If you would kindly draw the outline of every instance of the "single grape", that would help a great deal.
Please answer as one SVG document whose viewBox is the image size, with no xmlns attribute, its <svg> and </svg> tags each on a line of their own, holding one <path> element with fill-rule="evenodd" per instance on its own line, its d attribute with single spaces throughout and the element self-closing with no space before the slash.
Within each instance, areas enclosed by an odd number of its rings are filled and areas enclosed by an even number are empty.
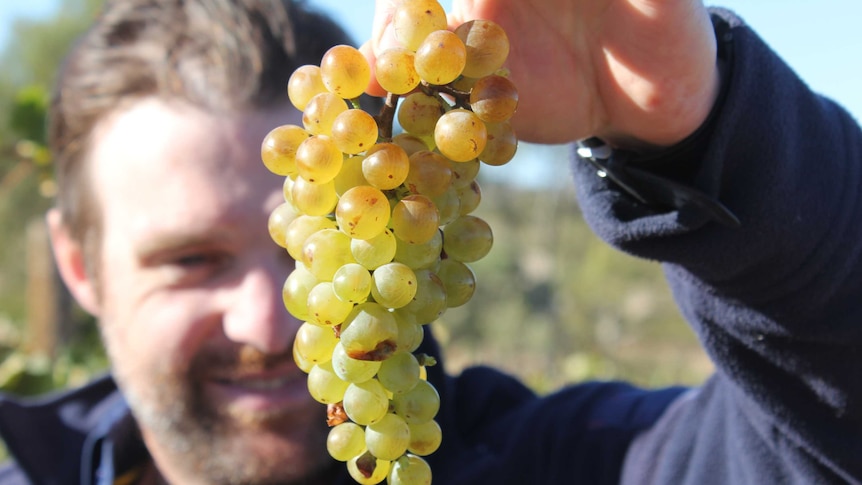
<svg viewBox="0 0 862 485">
<path fill-rule="evenodd" d="M 365 450 L 365 432 L 362 427 L 352 422 L 344 422 L 330 429 L 327 439 L 327 451 L 333 458 L 339 461 L 345 462 L 362 454 Z"/>
<path fill-rule="evenodd" d="M 431 384 L 424 380 L 419 380 L 412 390 L 405 393 L 394 395 L 392 402 L 395 413 L 402 417 L 409 424 L 413 424 L 420 423 L 432 420 L 436 415 L 440 406 L 439 394 Z"/>
<path fill-rule="evenodd" d="M 466 47 L 459 37 L 453 32 L 446 30 L 437 30 L 429 34 L 422 42 L 416 51 L 415 60 L 415 67 L 421 78 L 431 84 L 436 85 L 443 85 L 452 82 L 461 74 L 466 62 Z"/>
<path fill-rule="evenodd" d="M 410 352 L 404 351 L 398 351 L 382 362 L 377 374 L 377 378 L 385 388 L 394 394 L 398 394 L 406 392 L 410 390 L 415 386 L 419 379 L 419 365 L 417 359 Z M 375 452 L 375 456 L 382 457 L 378 455 Z"/>
<path fill-rule="evenodd" d="M 366 302 L 356 306 L 354 311 L 348 319 L 342 324 L 340 338 L 345 351 L 351 358 L 362 360 L 382 361 L 394 352 L 398 334 L 398 328 L 393 314 L 380 304 L 375 302 Z"/>
<path fill-rule="evenodd" d="M 332 367 L 337 376 L 348 383 L 357 383 L 364 382 L 374 377 L 381 367 L 381 361 L 376 361 L 362 360 L 354 359 L 347 355 L 340 341 L 334 347 L 331 356 Z"/>
<path fill-rule="evenodd" d="M 415 135 L 408 133 L 400 133 L 393 137 L 393 143 L 395 143 L 402 147 L 409 156 L 418 151 L 424 150 L 428 150 L 428 146 L 423 139 Z"/>
<path fill-rule="evenodd" d="M 287 248 L 287 238 L 286 234 L 288 226 L 300 215 L 292 203 L 286 202 L 276 207 L 270 214 L 267 225 L 270 236 L 275 243 L 282 247 Z"/>
<path fill-rule="evenodd" d="M 401 185 L 407 177 L 411 166 L 407 153 L 398 145 L 394 143 L 378 143 L 368 150 L 362 163 L 363 174 L 369 184 L 381 190 L 388 190 L 393 189 Z"/>
<path fill-rule="evenodd" d="M 346 191 L 354 187 L 362 185 L 370 185 L 362 173 L 362 162 L 364 159 L 364 155 L 360 154 L 355 156 L 346 157 L 343 162 L 341 171 L 333 180 L 334 186 L 336 193 L 340 198 Z"/>
<path fill-rule="evenodd" d="M 409 424 L 410 436 L 410 442 L 408 446 L 408 451 L 416 455 L 423 456 L 428 456 L 438 449 L 442 441 L 442 431 L 438 423 L 434 419 L 421 423 Z"/>
<path fill-rule="evenodd" d="M 391 464 L 391 468 L 387 480 L 388 485 L 430 485 L 432 482 L 432 472 L 429 464 L 423 458 L 411 454 L 407 454 Z"/>
<path fill-rule="evenodd" d="M 348 109 L 348 106 L 344 100 L 336 94 L 326 92 L 316 95 L 310 99 L 303 112 L 302 119 L 302 123 L 306 130 L 312 134 L 330 135 L 332 130 L 333 125 L 337 116 Z"/>
<path fill-rule="evenodd" d="M 331 130 L 331 136 L 338 149 L 344 153 L 355 155 L 370 149 L 376 143 L 378 136 L 378 127 L 376 122 L 372 116 L 363 110 L 357 109 L 349 109 L 338 114 L 334 120 Z"/>
<path fill-rule="evenodd" d="M 438 153 L 426 150 L 415 153 L 409 157 L 409 171 L 404 182 L 408 189 L 415 194 L 422 194 L 432 198 L 442 195 L 452 183 L 453 173 L 448 160 Z"/>
<path fill-rule="evenodd" d="M 518 140 L 510 123 L 508 121 L 500 123 L 486 123 L 487 135 L 487 142 L 485 147 L 479 156 L 479 160 L 491 166 L 500 166 L 505 164 L 512 160 L 517 150 Z"/>
<path fill-rule="evenodd" d="M 341 169 L 343 162 L 343 154 L 338 148 L 330 136 L 323 135 L 314 135 L 304 140 L 297 149 L 295 160 L 298 174 L 309 183 L 316 184 L 324 184 L 332 181 Z"/>
<path fill-rule="evenodd" d="M 350 237 L 335 229 L 323 229 L 309 236 L 303 246 L 302 261 L 310 272 L 320 281 L 331 281 L 336 271 L 345 264 L 356 262 L 349 251 Z"/>
<path fill-rule="evenodd" d="M 417 194 L 404 197 L 393 208 L 391 218 L 391 227 L 396 236 L 403 241 L 413 244 L 421 244 L 431 239 L 437 231 L 439 223 L 439 214 L 436 207 L 428 197 Z"/>
<path fill-rule="evenodd" d="M 369 270 L 373 270 L 384 264 L 391 262 L 396 253 L 397 247 L 397 241 L 393 233 L 389 229 L 385 229 L 382 233 L 375 237 L 367 240 L 355 239 L 351 240 L 351 252 L 357 262 Z"/>
<path fill-rule="evenodd" d="M 357 457 L 351 458 L 347 463 L 348 474 L 360 485 L 372 485 L 380 483 L 387 477 L 391 467 L 391 461 L 378 459 L 369 453 L 365 453 Z"/>
<path fill-rule="evenodd" d="M 358 97 L 365 91 L 371 78 L 371 70 L 365 57 L 357 48 L 347 45 L 337 45 L 330 48 L 324 55 L 321 61 L 320 70 L 323 83 L 329 91 L 345 99 L 353 99 Z"/>
<path fill-rule="evenodd" d="M 488 75 L 478 80 L 471 91 L 469 99 L 472 110 L 481 120 L 490 123 L 499 123 L 509 120 L 516 110 L 518 103 L 518 93 L 514 83 L 505 77 L 497 75 Z"/>
<path fill-rule="evenodd" d="M 303 321 L 308 320 L 308 314 L 307 303 L 308 295 L 311 290 L 319 281 L 316 277 L 303 266 L 297 266 L 286 279 L 283 286 L 282 295 L 285 306 L 289 313 L 299 320 Z"/>
<path fill-rule="evenodd" d="M 337 270 L 333 277 L 332 285 L 336 296 L 343 301 L 353 303 L 361 303 L 365 301 L 370 293 L 372 282 L 371 274 L 365 267 L 358 263 L 351 263 L 343 266 Z M 351 249 L 353 244 L 351 240 Z"/>
<path fill-rule="evenodd" d="M 438 264 L 443 246 L 443 241 L 442 232 L 438 230 L 428 241 L 420 244 L 412 244 L 398 239 L 396 250 L 394 257 L 395 261 L 402 263 L 415 270 L 430 268 Z"/>
<path fill-rule="evenodd" d="M 420 78 L 414 66 L 415 52 L 408 49 L 399 47 L 386 49 L 377 57 L 375 67 L 375 72 L 378 82 L 382 88 L 388 92 L 401 95 L 408 93 L 417 87 L 420 81 Z"/>
<path fill-rule="evenodd" d="M 435 128 L 434 137 L 437 147 L 444 156 L 456 162 L 465 162 L 477 158 L 484 149 L 487 142 L 487 129 L 483 121 L 474 113 L 468 110 L 459 108 L 451 110 L 442 116 L 438 121 Z"/>
<path fill-rule="evenodd" d="M 365 430 L 365 438 L 367 450 L 377 458 L 390 461 L 395 460 L 405 453 L 410 442 L 410 430 L 405 420 L 399 416 L 388 412 L 383 418 L 375 423 L 368 425 Z"/>
<path fill-rule="evenodd" d="M 372 276 L 371 294 L 375 301 L 386 308 L 399 308 L 408 304 L 414 297 L 418 287 L 414 271 L 407 265 L 397 262 L 392 262 L 383 265 L 374 270 Z"/>
<path fill-rule="evenodd" d="M 337 204 L 335 214 L 338 225 L 341 231 L 353 238 L 360 239 L 372 239 L 384 231 L 390 219 L 390 206 L 386 195 L 377 188 L 366 185 L 351 188 L 343 194 Z"/>
<path fill-rule="evenodd" d="M 302 256 L 302 249 L 308 237 L 322 229 L 336 229 L 336 223 L 328 218 L 323 216 L 313 216 L 302 214 L 289 223 L 286 229 L 285 234 L 286 247 L 289 255 L 295 260 L 301 260 Z"/>
<path fill-rule="evenodd" d="M 315 365 L 310 371 L 307 377 L 307 384 L 309 392 L 314 399 L 323 404 L 328 404 L 340 402 L 344 398 L 347 390 L 351 384 L 348 383 L 339 378 L 334 372 L 330 361 L 326 361 Z"/>
<path fill-rule="evenodd" d="M 441 280 L 446 291 L 446 296 L 447 306 L 450 308 L 461 306 L 471 299 L 475 291 L 476 283 L 475 275 L 471 268 L 465 263 L 450 258 L 442 260 L 437 274 Z"/>
<path fill-rule="evenodd" d="M 296 69 L 291 75 L 288 81 L 287 90 L 289 98 L 294 107 L 301 111 L 304 110 L 309 100 L 318 94 L 323 93 L 327 91 L 320 74 L 320 70 L 319 66 L 311 65 L 304 65 Z"/>
<path fill-rule="evenodd" d="M 261 157 L 264 164 L 270 171 L 277 175 L 287 176 L 296 172 L 296 163 L 295 158 L 297 149 L 301 143 L 312 134 L 301 127 L 289 124 L 276 127 L 269 132 L 265 137 L 262 143 L 261 150 Z"/>
<path fill-rule="evenodd" d="M 444 228 L 444 250 L 449 257 L 462 262 L 475 262 L 487 255 L 493 244 L 493 235 L 490 227 L 483 219 L 470 215 L 466 215 L 455 220 Z"/>
<path fill-rule="evenodd" d="M 418 323 L 423 324 L 429 323 L 435 320 L 444 313 L 447 307 L 447 298 L 445 286 L 436 273 L 430 270 L 424 269 L 415 271 L 418 285 L 416 295 L 413 300 L 402 308 L 404 312 L 413 315 Z"/>
<path fill-rule="evenodd" d="M 330 360 L 334 349 L 338 341 L 332 328 L 316 325 L 308 322 L 304 322 L 297 331 L 294 343 L 296 351 L 306 360 L 316 364 Z"/>
<path fill-rule="evenodd" d="M 385 388 L 375 379 L 370 379 L 366 381 L 358 383 L 350 383 L 346 389 L 343 396 L 343 403 L 344 409 L 350 419 L 357 424 L 366 426 L 378 422 L 387 414 L 389 407 L 389 400 Z"/>
<path fill-rule="evenodd" d="M 405 97 L 400 103 L 398 107 L 397 118 L 399 124 L 406 132 L 416 135 L 427 135 L 432 134 L 439 118 L 444 114 L 445 110 L 442 104 L 436 97 L 420 92 L 416 92 Z"/>
<path fill-rule="evenodd" d="M 459 215 L 467 215 L 473 212 L 479 205 L 481 201 L 481 189 L 477 181 L 473 180 L 468 186 L 457 189 L 457 195 L 460 202 L 459 209 Z"/>
<path fill-rule="evenodd" d="M 296 209 L 302 214 L 316 216 L 324 216 L 328 214 L 335 208 L 338 198 L 333 181 L 325 183 L 312 183 L 301 177 L 297 177 L 291 186 L 291 200 Z"/>
<path fill-rule="evenodd" d="M 341 300 L 335 293 L 332 282 L 323 281 L 314 286 L 309 293 L 307 304 L 309 320 L 317 325 L 330 326 L 339 325 L 347 318 L 354 306 L 352 302 Z"/>
<path fill-rule="evenodd" d="M 430 33 L 447 27 L 447 19 L 445 9 L 435 0 L 411 0 L 400 4 L 393 14 L 393 26 L 396 39 L 408 50 L 416 51 Z"/>
<path fill-rule="evenodd" d="M 491 21 L 479 19 L 466 22 L 457 27 L 454 32 L 462 40 L 466 47 L 466 60 L 463 72 L 464 76 L 472 78 L 480 78 L 491 74 L 502 67 L 509 53 L 509 42 L 505 31 L 497 24 Z"/>
</svg>

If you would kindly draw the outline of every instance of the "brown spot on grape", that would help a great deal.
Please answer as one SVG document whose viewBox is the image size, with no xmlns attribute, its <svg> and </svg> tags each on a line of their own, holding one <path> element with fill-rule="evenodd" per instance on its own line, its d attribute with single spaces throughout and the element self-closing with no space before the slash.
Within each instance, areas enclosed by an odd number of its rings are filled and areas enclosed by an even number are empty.
<svg viewBox="0 0 862 485">
<path fill-rule="evenodd" d="M 394 353 L 396 349 L 396 342 L 389 340 L 385 340 L 378 343 L 374 349 L 370 351 L 356 351 L 358 350 L 347 351 L 347 355 L 352 358 L 359 360 L 370 361 L 382 361 L 386 359 Z"/>
<path fill-rule="evenodd" d="M 349 419 L 344 410 L 342 402 L 337 403 L 332 403 L 327 405 L 327 419 L 326 421 L 328 426 L 332 427 L 336 426 L 345 422 Z"/>
</svg>

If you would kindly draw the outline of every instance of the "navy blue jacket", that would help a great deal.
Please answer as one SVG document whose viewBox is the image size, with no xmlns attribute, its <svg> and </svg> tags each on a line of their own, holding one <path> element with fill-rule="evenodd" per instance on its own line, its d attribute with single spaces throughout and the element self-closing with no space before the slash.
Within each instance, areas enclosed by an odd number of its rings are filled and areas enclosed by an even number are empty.
<svg viewBox="0 0 862 485">
<path fill-rule="evenodd" d="M 440 365 L 431 369 L 429 378 L 441 392 L 444 444 L 430 459 L 437 484 L 740 484 L 805 484 L 862 483 L 862 189 L 862 132 L 843 109 L 815 94 L 746 26 L 726 11 L 714 11 L 723 45 L 723 94 L 708 122 L 691 138 L 664 152 L 647 157 L 615 152 L 614 163 L 635 167 L 697 189 L 721 202 L 741 220 L 741 229 L 717 224 L 698 206 L 661 207 L 642 204 L 583 160 L 575 160 L 574 171 L 579 201 L 589 223 L 600 236 L 623 251 L 662 262 L 680 308 L 718 367 L 714 376 L 698 389 L 641 390 L 623 383 L 595 382 L 570 387 L 540 398 L 515 380 L 486 367 L 472 368 L 457 376 L 443 376 Z M 148 458 L 124 402 L 109 376 L 86 387 L 38 404 L 0 400 L 0 430 L 18 464 L 0 474 L 0 483 L 109 483 Z M 439 356 L 433 340 L 425 350 Z"/>
</svg>

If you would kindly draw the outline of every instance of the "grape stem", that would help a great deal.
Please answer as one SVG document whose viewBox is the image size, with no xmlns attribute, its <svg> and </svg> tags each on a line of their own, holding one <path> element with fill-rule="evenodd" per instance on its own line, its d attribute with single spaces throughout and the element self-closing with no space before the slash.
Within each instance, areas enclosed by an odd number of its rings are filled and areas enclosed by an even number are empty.
<svg viewBox="0 0 862 485">
<path fill-rule="evenodd" d="M 386 142 L 390 142 L 393 135 L 393 124 L 399 95 L 389 92 L 387 95 L 384 103 L 377 118 L 380 141 Z"/>
<path fill-rule="evenodd" d="M 470 93 L 456 89 L 450 85 L 434 85 L 430 84 L 423 80 L 420 84 L 420 89 L 427 95 L 432 96 L 441 94 L 446 94 L 454 98 L 454 107 L 471 110 L 469 101 Z"/>
</svg>

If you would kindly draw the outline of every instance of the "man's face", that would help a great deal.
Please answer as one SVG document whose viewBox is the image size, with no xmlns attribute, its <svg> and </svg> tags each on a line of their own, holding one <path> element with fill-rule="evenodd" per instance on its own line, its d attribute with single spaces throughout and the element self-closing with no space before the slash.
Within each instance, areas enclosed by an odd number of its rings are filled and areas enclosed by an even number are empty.
<svg viewBox="0 0 862 485">
<path fill-rule="evenodd" d="M 101 279 L 100 320 L 115 374 L 141 425 L 149 449 L 168 478 L 176 465 L 184 484 L 194 480 L 210 483 L 284 482 L 311 474 L 326 464 L 324 408 L 308 396 L 305 375 L 294 364 L 291 356 L 292 338 L 299 323 L 284 310 L 280 289 L 294 262 L 270 238 L 266 227 L 269 214 L 282 200 L 282 178 L 267 172 L 259 158 L 261 140 L 272 127 L 299 120 L 296 112 L 286 110 L 217 117 L 187 106 L 149 99 L 141 101 L 102 122 L 95 133 L 90 169 L 95 195 L 102 212 L 103 231 L 98 271 Z"/>
</svg>

